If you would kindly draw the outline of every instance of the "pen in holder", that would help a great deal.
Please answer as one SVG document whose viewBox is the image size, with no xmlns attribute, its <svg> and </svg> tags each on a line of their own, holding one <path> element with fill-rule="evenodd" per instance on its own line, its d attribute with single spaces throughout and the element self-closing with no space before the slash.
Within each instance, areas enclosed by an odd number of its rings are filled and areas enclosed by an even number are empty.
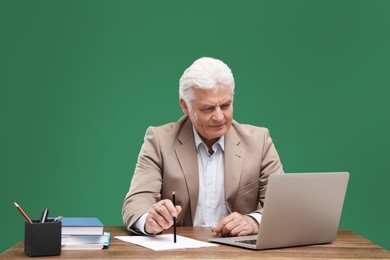
<svg viewBox="0 0 390 260">
<path fill-rule="evenodd" d="M 41 222 L 40 220 L 34 220 L 30 224 L 27 220 L 25 223 L 25 241 L 24 239 L 25 254 L 29 256 L 38 256 L 61 255 L 61 221 L 54 221 L 49 219 L 45 222 Z"/>
</svg>

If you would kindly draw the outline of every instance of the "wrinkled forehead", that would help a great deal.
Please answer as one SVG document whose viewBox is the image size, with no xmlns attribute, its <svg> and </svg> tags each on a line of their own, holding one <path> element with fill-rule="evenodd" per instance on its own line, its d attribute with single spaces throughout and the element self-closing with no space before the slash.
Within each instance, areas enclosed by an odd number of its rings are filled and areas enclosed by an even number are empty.
<svg viewBox="0 0 390 260">
<path fill-rule="evenodd" d="M 207 103 L 214 104 L 223 103 L 227 102 L 232 101 L 233 97 L 232 89 L 229 87 L 224 86 L 219 88 L 213 89 L 209 89 L 193 88 L 193 97 L 192 103 Z"/>
</svg>

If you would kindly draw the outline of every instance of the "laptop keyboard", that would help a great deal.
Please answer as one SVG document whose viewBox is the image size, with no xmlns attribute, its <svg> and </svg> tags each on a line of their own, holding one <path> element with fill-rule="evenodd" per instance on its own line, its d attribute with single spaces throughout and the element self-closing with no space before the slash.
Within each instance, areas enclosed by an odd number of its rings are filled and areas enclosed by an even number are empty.
<svg viewBox="0 0 390 260">
<path fill-rule="evenodd" d="M 252 239 L 248 240 L 244 240 L 234 241 L 236 242 L 246 244 L 256 245 L 257 240 L 255 239 Z"/>
</svg>

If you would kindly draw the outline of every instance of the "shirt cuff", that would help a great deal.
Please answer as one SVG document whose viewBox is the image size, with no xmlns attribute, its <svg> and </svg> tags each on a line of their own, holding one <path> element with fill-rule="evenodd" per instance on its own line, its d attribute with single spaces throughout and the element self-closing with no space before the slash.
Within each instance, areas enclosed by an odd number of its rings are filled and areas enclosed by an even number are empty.
<svg viewBox="0 0 390 260">
<path fill-rule="evenodd" d="M 148 213 L 149 212 L 145 213 L 134 223 L 132 227 L 133 227 L 133 229 L 137 230 L 142 233 L 146 235 L 151 235 L 146 232 L 144 226 L 145 228 L 146 218 L 148 214 Z"/>
<path fill-rule="evenodd" d="M 260 224 L 261 224 L 262 214 L 257 212 L 255 212 L 253 213 L 247 214 L 247 215 L 252 217 L 253 218 Z"/>
</svg>

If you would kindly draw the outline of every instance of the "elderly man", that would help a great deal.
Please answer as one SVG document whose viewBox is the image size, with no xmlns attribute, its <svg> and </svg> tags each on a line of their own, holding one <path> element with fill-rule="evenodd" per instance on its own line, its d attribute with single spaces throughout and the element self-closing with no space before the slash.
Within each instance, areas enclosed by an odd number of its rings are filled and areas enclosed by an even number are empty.
<svg viewBox="0 0 390 260">
<path fill-rule="evenodd" d="M 283 173 L 282 165 L 269 133 L 268 129 L 239 123 L 233 120 L 233 100 L 235 84 L 232 73 L 228 66 L 220 60 L 205 57 L 197 60 L 184 72 L 180 80 L 180 103 L 184 116 L 176 122 L 157 127 L 149 127 L 146 132 L 130 187 L 123 204 L 122 215 L 127 229 L 138 234 L 157 234 L 173 225 L 173 217 L 176 217 L 178 225 L 204 226 L 210 227 L 215 236 L 236 236 L 257 234 L 259 228 L 269 174 Z M 173 190 L 176 195 L 176 207 L 171 200 Z"/>
</svg>

